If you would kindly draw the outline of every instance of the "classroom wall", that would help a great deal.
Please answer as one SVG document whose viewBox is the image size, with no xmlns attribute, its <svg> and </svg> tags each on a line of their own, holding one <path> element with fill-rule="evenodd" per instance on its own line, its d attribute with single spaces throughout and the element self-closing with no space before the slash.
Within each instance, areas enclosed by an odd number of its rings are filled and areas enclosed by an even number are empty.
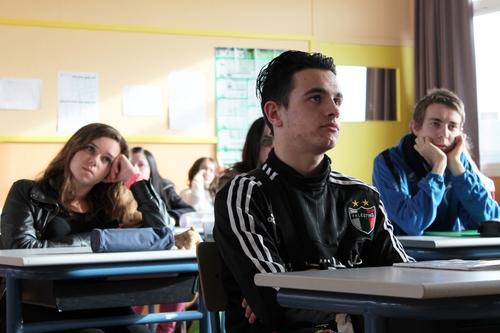
<svg viewBox="0 0 500 333">
<path fill-rule="evenodd" d="M 55 132 L 57 105 L 57 72 L 61 70 L 98 72 L 99 78 L 99 107 L 102 121 L 117 127 L 131 141 L 131 146 L 142 145 L 151 150 L 157 157 L 162 174 L 175 182 L 179 190 L 185 187 L 187 169 L 198 156 L 215 156 L 214 81 L 213 47 L 228 47 L 292 48 L 305 50 L 331 52 L 339 44 L 370 46 L 389 46 L 394 51 L 399 49 L 404 92 L 399 111 L 400 120 L 391 122 L 371 122 L 344 124 L 338 149 L 333 151 L 334 167 L 366 181 L 371 179 L 371 164 L 375 153 L 394 143 L 406 130 L 412 103 L 412 89 L 413 1 L 387 0 L 320 0 L 236 1 L 216 0 L 212 1 L 124 0 L 44 0 L 0 0 L 0 76 L 41 78 L 43 82 L 42 108 L 36 112 L 0 110 L 0 154 L 3 160 L 0 166 L 0 207 L 3 203 L 8 189 L 14 180 L 21 178 L 32 178 L 42 170 L 67 138 Z M 121 88 L 127 84 L 161 84 L 169 71 L 195 69 L 207 77 L 207 123 L 199 130 L 172 130 L 167 128 L 168 120 L 166 113 L 158 118 L 126 118 L 121 115 Z M 350 58 L 344 55 L 341 62 L 350 62 Z M 163 96 L 168 99 L 166 87 Z M 358 167 L 352 168 L 353 160 Z"/>
</svg>

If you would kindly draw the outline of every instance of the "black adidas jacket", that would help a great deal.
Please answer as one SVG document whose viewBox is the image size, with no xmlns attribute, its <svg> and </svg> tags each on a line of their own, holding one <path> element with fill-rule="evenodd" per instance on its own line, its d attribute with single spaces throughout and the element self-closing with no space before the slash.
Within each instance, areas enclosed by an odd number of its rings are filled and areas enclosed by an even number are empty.
<svg viewBox="0 0 500 333">
<path fill-rule="evenodd" d="M 330 170 L 330 160 L 325 154 L 321 174 L 311 177 L 304 177 L 278 159 L 272 150 L 266 163 L 260 168 L 236 177 L 219 192 L 215 201 L 215 219 L 214 236 L 225 265 L 223 279 L 229 299 L 229 306 L 226 312 L 226 327 L 230 333 L 239 332 L 284 332 L 297 327 L 309 327 L 334 321 L 334 314 L 282 308 L 276 301 L 276 289 L 254 286 L 253 277 L 258 272 L 276 272 L 347 267 L 381 266 L 410 260 L 394 236 L 377 191 L 372 187 L 352 178 Z M 258 320 L 257 324 L 249 325 L 244 316 L 244 310 L 241 306 L 242 298 L 246 298 Z"/>
</svg>

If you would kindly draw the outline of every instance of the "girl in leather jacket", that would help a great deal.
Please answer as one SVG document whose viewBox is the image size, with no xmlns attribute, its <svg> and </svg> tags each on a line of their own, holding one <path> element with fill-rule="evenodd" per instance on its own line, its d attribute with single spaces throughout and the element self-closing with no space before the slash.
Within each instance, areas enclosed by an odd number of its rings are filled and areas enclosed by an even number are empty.
<svg viewBox="0 0 500 333">
<path fill-rule="evenodd" d="M 168 225 L 168 214 L 164 203 L 147 180 L 141 180 L 139 171 L 128 160 L 129 149 L 125 140 L 117 130 L 105 124 L 95 123 L 82 127 L 71 137 L 37 180 L 18 180 L 12 185 L 3 208 L 1 219 L 0 249 L 34 248 L 72 246 L 90 246 L 90 231 L 95 228 L 114 228 L 130 226 L 163 227 Z M 24 320 L 29 321 L 37 320 L 43 312 L 43 320 L 60 319 L 75 315 L 43 307 L 23 305 Z M 146 327 L 136 325 L 118 329 L 127 332 L 148 332 Z M 120 313 L 132 310 L 120 308 L 116 310 Z M 94 332 L 113 332 L 109 328 Z"/>
</svg>

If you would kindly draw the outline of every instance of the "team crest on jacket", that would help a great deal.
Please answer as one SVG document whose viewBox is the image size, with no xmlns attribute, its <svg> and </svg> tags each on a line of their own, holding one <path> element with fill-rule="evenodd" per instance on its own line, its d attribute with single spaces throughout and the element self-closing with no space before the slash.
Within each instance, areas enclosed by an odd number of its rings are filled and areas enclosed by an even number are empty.
<svg viewBox="0 0 500 333">
<path fill-rule="evenodd" d="M 366 207 L 361 206 L 358 208 L 353 208 L 349 207 L 349 218 L 352 225 L 358 230 L 368 235 L 373 232 L 375 226 L 376 216 L 376 210 L 374 206 Z"/>
</svg>

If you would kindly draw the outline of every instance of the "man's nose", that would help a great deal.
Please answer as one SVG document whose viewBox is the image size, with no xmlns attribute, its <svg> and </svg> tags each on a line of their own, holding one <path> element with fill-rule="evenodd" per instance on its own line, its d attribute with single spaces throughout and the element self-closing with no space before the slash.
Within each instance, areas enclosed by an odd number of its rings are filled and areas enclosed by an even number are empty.
<svg viewBox="0 0 500 333">
<path fill-rule="evenodd" d="M 330 99 L 330 102 L 327 109 L 328 109 L 328 115 L 330 115 L 336 118 L 338 118 L 340 115 L 340 106 L 336 103 L 334 99 Z"/>
<path fill-rule="evenodd" d="M 449 136 L 450 132 L 447 126 L 442 126 L 439 131 L 439 136 L 445 138 Z"/>
</svg>

